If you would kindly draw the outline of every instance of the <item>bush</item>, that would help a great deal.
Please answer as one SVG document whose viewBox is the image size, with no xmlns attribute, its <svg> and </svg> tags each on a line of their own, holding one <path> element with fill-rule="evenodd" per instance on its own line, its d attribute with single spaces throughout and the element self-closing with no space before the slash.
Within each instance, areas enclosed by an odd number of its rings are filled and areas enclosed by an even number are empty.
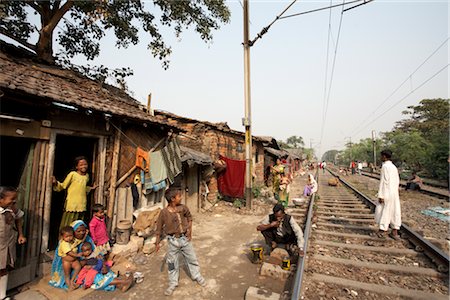
<svg viewBox="0 0 450 300">
<path fill-rule="evenodd" d="M 233 206 L 237 208 L 241 208 L 243 205 L 242 201 L 239 199 L 235 199 L 233 203 Z"/>
</svg>

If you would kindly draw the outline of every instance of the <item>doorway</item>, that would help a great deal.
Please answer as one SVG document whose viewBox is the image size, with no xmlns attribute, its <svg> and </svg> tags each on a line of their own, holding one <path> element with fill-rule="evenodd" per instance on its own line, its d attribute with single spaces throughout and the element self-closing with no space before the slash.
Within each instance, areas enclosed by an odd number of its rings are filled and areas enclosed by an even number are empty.
<svg viewBox="0 0 450 300">
<path fill-rule="evenodd" d="M 55 154 L 53 170 L 53 176 L 55 176 L 58 181 L 62 182 L 70 171 L 75 170 L 74 159 L 79 156 L 83 156 L 87 158 L 89 167 L 88 169 L 89 179 L 88 185 L 93 185 L 96 175 L 94 166 L 96 165 L 98 138 L 76 136 L 59 134 L 56 136 L 55 147 Z M 64 208 L 67 191 L 57 192 L 53 191 L 51 201 L 50 224 L 49 239 L 48 246 L 49 250 L 54 250 L 58 244 L 59 232 L 59 228 Z M 84 222 L 89 221 L 90 215 L 90 210 L 93 200 L 93 192 L 88 195 L 87 207 Z"/>
</svg>

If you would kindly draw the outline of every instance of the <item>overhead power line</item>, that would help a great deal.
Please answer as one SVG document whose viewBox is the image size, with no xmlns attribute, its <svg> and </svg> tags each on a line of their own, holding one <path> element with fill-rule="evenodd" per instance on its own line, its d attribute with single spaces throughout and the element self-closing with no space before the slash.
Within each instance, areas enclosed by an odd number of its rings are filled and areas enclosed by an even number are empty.
<svg viewBox="0 0 450 300">
<path fill-rule="evenodd" d="M 373 123 L 379 119 L 388 112 L 396 106 L 403 101 L 409 96 L 426 84 L 438 75 L 447 68 L 450 64 L 447 64 L 423 82 L 417 87 L 411 91 L 406 95 L 396 102 L 376 118 L 369 123 L 354 134 L 355 135 L 359 133 Z"/>
<path fill-rule="evenodd" d="M 291 6 L 298 0 L 295 0 L 290 4 L 267 26 L 262 29 L 253 40 L 249 41 L 249 45 L 252 46 L 255 44 L 258 39 L 262 38 L 263 35 L 266 34 L 272 25 L 279 20 L 311 13 L 336 7 L 343 6 L 354 3 L 359 3 L 359 4 L 344 10 L 345 11 L 371 2 L 375 0 L 355 0 L 344 3 L 320 8 L 306 11 L 294 14 L 283 16 Z"/>
<path fill-rule="evenodd" d="M 355 129 L 352 134 L 353 134 L 363 125 L 392 97 L 403 85 L 409 81 L 411 81 L 413 75 L 430 59 L 448 42 L 450 38 L 448 37 L 426 58 L 411 74 L 409 74 L 406 78 L 394 91 L 390 93 L 388 97 L 384 99 L 384 101 L 373 111 L 366 117 L 363 120 Z"/>
<path fill-rule="evenodd" d="M 344 5 L 342 5 L 342 9 L 340 19 L 338 30 L 338 33 L 335 46 L 332 66 L 330 79 L 326 101 L 324 108 L 323 116 L 323 120 L 321 129 L 321 133 L 320 142 L 322 142 L 325 129 L 326 122 L 329 103 L 331 92 L 334 75 L 335 66 L 340 35 L 341 30 L 342 26 L 342 22 L 344 13 Z M 345 0 L 343 0 L 343 4 L 345 4 Z"/>
</svg>

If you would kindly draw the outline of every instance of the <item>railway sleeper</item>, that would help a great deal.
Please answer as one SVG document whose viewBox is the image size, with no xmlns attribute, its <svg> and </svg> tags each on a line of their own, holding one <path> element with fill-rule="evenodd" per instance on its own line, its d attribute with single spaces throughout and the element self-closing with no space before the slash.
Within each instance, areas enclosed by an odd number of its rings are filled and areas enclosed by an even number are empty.
<svg viewBox="0 0 450 300">
<path fill-rule="evenodd" d="M 417 267 L 402 266 L 398 265 L 378 263 L 361 261 L 341 258 L 316 254 L 311 258 L 318 260 L 331 263 L 338 264 L 349 265 L 355 267 L 373 269 L 407 274 L 420 275 L 439 278 L 446 278 L 446 275 L 439 272 L 431 268 Z"/>
<path fill-rule="evenodd" d="M 374 252 L 387 253 L 399 255 L 416 256 L 421 256 L 422 254 L 413 250 L 409 249 L 402 249 L 390 247 L 378 247 L 358 245 L 342 243 L 330 241 L 319 240 L 315 240 L 315 244 L 325 246 L 348 249 L 364 251 L 370 251 Z"/>
<path fill-rule="evenodd" d="M 410 299 L 417 299 L 424 300 L 422 299 L 433 300 L 448 300 L 448 295 L 439 294 L 435 293 L 429 293 L 419 290 L 405 289 L 397 287 L 382 285 L 378 284 L 366 283 L 361 282 L 338 277 L 330 276 L 316 273 L 312 273 L 314 274 L 308 275 L 308 279 L 324 283 L 334 284 L 347 287 L 347 288 L 360 289 L 379 294 L 399 296 L 404 297 Z"/>
</svg>

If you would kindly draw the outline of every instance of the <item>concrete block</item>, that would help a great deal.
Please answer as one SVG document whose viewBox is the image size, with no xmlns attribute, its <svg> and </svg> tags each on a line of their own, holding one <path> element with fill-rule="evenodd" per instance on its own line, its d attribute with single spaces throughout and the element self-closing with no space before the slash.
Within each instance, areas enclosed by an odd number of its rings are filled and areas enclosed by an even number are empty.
<svg viewBox="0 0 450 300">
<path fill-rule="evenodd" d="M 284 257 L 288 256 L 289 258 L 289 254 L 285 249 L 281 248 L 276 248 L 271 252 L 270 257 L 279 260 L 281 264 L 281 262 L 284 258 Z"/>
<path fill-rule="evenodd" d="M 143 237 L 135 236 L 137 235 L 132 235 L 130 238 L 130 242 L 131 242 L 137 245 L 138 249 L 142 249 L 142 248 L 144 244 L 144 239 Z"/>
<path fill-rule="evenodd" d="M 156 248 L 156 245 L 153 243 L 145 243 L 142 250 L 144 254 L 150 254 L 154 252 Z"/>
<path fill-rule="evenodd" d="M 113 255 L 128 256 L 129 256 L 133 255 L 137 253 L 139 249 L 137 244 L 134 242 L 130 241 L 128 244 L 124 245 L 115 244 L 112 249 L 112 251 L 111 251 Z"/>
<path fill-rule="evenodd" d="M 247 289 L 245 296 L 245 300 L 279 300 L 280 298 L 280 294 L 269 291 L 264 289 L 253 287 L 252 286 Z"/>
<path fill-rule="evenodd" d="M 286 280 L 289 276 L 291 272 L 286 270 L 282 270 L 281 266 L 263 262 L 260 271 L 260 275 L 264 276 L 268 276 L 273 278 L 276 279 Z"/>
<path fill-rule="evenodd" d="M 14 299 L 21 300 L 27 300 L 31 299 L 36 300 L 48 300 L 48 298 L 43 295 L 43 294 L 36 290 L 27 290 L 25 291 L 20 293 L 14 296 Z"/>
</svg>

